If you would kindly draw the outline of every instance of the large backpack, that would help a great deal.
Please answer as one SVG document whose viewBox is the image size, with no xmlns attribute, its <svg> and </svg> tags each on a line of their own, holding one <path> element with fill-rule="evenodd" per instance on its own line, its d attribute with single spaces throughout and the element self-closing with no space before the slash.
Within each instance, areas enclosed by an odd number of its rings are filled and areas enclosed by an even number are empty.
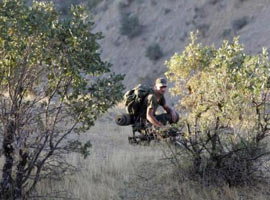
<svg viewBox="0 0 270 200">
<path fill-rule="evenodd" d="M 129 114 L 136 116 L 136 117 L 140 115 L 141 109 L 143 105 L 143 102 L 146 96 L 149 94 L 154 92 L 152 88 L 147 87 L 140 84 L 134 88 L 130 90 L 125 93 L 124 98 L 126 109 Z"/>
</svg>

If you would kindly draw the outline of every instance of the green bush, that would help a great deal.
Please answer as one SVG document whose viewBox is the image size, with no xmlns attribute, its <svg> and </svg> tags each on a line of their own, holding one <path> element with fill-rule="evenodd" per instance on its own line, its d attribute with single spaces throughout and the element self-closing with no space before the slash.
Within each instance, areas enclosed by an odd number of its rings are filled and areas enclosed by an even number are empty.
<svg viewBox="0 0 270 200">
<path fill-rule="evenodd" d="M 146 52 L 146 57 L 150 58 L 149 59 L 154 61 L 160 59 L 163 55 L 163 53 L 159 44 L 155 43 L 147 47 Z"/>
<path fill-rule="evenodd" d="M 238 185 L 254 183 L 263 176 L 262 172 L 263 162 L 268 158 L 269 152 L 266 139 L 269 135 L 270 126 L 269 128 L 270 119 L 269 106 L 270 87 L 269 70 L 270 64 L 266 48 L 260 55 L 249 55 L 244 52 L 244 47 L 239 43 L 237 38 L 231 43 L 225 40 L 220 48 L 216 48 L 213 46 L 204 46 L 196 42 L 197 35 L 191 33 L 191 42 L 180 55 L 176 54 L 166 63 L 168 70 L 166 73 L 167 78 L 175 84 L 170 93 L 181 97 L 181 101 L 178 104 L 178 109 L 183 113 L 180 124 L 183 129 L 183 137 L 179 140 L 183 148 L 183 153 L 186 154 L 190 164 L 189 168 L 191 173 L 198 175 L 205 181 L 209 183 L 224 183 L 230 185 Z"/>
<path fill-rule="evenodd" d="M 133 38 L 141 34 L 142 30 L 142 26 L 139 24 L 139 20 L 137 16 L 131 16 L 130 14 L 122 13 L 121 16 L 121 23 L 120 32 L 122 35 L 126 35 L 129 39 Z"/>
<path fill-rule="evenodd" d="M 80 153 L 85 157 L 89 155 L 90 141 L 78 141 L 77 134 L 83 134 L 93 126 L 97 118 L 122 99 L 124 87 L 122 81 L 125 76 L 111 72 L 111 64 L 102 60 L 99 53 L 100 49 L 99 40 L 103 38 L 101 33 L 92 33 L 94 23 L 88 13 L 88 9 L 83 6 L 72 6 L 67 18 L 63 19 L 52 3 L 34 1 L 30 6 L 23 0 L 2 0 L 0 4 L 0 50 L 1 54 L 0 65 L 0 127 L 1 149 L 3 158 L 2 176 L 0 182 L 0 199 L 32 199 L 40 195 L 49 199 L 63 198 L 63 193 L 58 191 L 50 191 L 49 197 L 44 194 L 37 194 L 36 189 L 40 182 L 52 180 L 59 181 L 66 175 L 77 171 L 67 158 L 69 154 Z"/>
</svg>

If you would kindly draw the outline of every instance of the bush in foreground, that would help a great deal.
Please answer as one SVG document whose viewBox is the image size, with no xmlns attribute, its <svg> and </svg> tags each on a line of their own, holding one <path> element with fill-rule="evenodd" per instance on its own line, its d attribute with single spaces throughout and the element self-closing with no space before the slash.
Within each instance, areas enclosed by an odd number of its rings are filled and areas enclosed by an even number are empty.
<svg viewBox="0 0 270 200">
<path fill-rule="evenodd" d="M 172 94 L 180 96 L 181 100 L 178 104 L 178 108 L 183 114 L 180 125 L 183 129 L 184 134 L 181 140 L 184 154 L 188 155 L 185 159 L 189 160 L 189 167 L 191 174 L 199 175 L 206 183 L 225 183 L 231 185 L 235 185 L 250 184 L 264 176 L 264 170 L 265 162 L 269 155 L 266 139 L 269 135 L 270 128 L 269 124 L 270 120 L 270 112 L 269 108 L 270 98 L 270 73 L 269 69 L 270 65 L 267 50 L 263 49 L 262 53 L 257 55 L 249 55 L 244 52 L 244 47 L 239 43 L 237 38 L 231 43 L 225 40 L 220 48 L 216 48 L 212 46 L 204 46 L 196 41 L 196 34 L 192 33 L 190 43 L 180 55 L 176 54 L 167 62 L 168 70 L 166 74 L 169 80 L 175 83 L 174 87 L 170 90 Z"/>
<path fill-rule="evenodd" d="M 36 185 L 42 180 L 57 181 L 76 169 L 66 160 L 66 155 L 73 152 L 88 155 L 88 147 L 92 146 L 89 142 L 83 143 L 76 140 L 76 134 L 87 131 L 94 123 L 98 116 L 114 105 L 121 99 L 123 87 L 122 83 L 123 77 L 110 72 L 110 64 L 102 61 L 98 52 L 100 47 L 97 41 L 102 38 L 101 33 L 91 33 L 93 24 L 82 6 L 72 7 L 68 18 L 61 19 L 53 5 L 43 2 L 34 2 L 30 7 L 22 0 L 5 0 L 0 2 L 0 125 L 0 135 L 3 140 L 2 150 L 5 161 L 2 171 L 0 199 L 22 199 L 35 198 L 36 192 Z M 51 193 L 52 198 L 57 198 L 57 194 Z"/>
</svg>

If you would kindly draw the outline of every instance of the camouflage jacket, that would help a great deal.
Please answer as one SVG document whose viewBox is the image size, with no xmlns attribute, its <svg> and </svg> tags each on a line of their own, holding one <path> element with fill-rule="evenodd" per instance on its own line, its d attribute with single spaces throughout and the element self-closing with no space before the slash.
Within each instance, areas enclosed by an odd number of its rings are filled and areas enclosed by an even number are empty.
<svg viewBox="0 0 270 200">
<path fill-rule="evenodd" d="M 141 111 L 141 115 L 140 116 L 144 119 L 146 119 L 146 113 L 148 108 L 152 108 L 154 112 L 154 115 L 159 105 L 163 106 L 167 103 L 166 102 L 164 95 L 161 96 L 159 100 L 156 95 L 152 93 L 151 93 L 149 94 L 148 94 L 144 101 Z"/>
</svg>

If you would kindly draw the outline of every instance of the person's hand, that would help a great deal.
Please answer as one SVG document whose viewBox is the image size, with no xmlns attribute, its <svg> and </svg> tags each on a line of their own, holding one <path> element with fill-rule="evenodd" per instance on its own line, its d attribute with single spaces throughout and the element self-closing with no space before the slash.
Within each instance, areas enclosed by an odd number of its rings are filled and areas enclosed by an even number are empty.
<svg viewBox="0 0 270 200">
<path fill-rule="evenodd" d="M 172 121 L 172 122 L 176 122 L 177 120 L 177 115 L 175 111 L 173 109 L 171 113 Z"/>
<path fill-rule="evenodd" d="M 154 125 L 154 127 L 156 130 L 160 130 L 165 128 L 165 124 L 164 126 L 160 121 L 157 125 Z"/>
<path fill-rule="evenodd" d="M 159 128 L 164 128 L 166 126 L 164 125 L 160 122 L 159 124 Z"/>
</svg>

